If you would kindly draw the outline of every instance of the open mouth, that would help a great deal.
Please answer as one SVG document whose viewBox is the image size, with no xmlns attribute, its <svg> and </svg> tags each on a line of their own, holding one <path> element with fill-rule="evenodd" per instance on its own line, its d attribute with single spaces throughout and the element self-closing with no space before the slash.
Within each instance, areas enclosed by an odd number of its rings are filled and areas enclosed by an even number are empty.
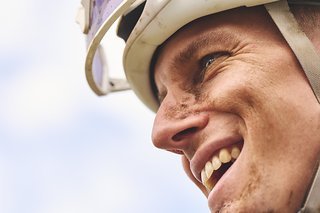
<svg viewBox="0 0 320 213">
<path fill-rule="evenodd" d="M 239 143 L 238 143 L 226 148 L 223 148 L 217 151 L 205 165 L 201 172 L 201 179 L 202 183 L 206 188 L 208 192 L 212 191 L 212 190 L 219 180 L 232 165 L 236 160 L 239 156 L 242 149 L 243 143 L 243 142 Z"/>
</svg>

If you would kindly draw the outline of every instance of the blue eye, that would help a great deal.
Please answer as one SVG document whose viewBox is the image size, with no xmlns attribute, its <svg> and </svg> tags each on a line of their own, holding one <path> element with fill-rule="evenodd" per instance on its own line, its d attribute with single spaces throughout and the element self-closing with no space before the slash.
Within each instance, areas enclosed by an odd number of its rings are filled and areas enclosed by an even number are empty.
<svg viewBox="0 0 320 213">
<path fill-rule="evenodd" d="M 208 68 L 215 60 L 214 58 L 210 58 L 207 60 L 206 61 L 204 68 Z"/>
<path fill-rule="evenodd" d="M 231 55 L 227 52 L 217 52 L 215 53 L 209 54 L 203 57 L 200 61 L 200 66 L 201 70 L 206 70 L 217 60 L 221 57 L 226 56 L 227 56 Z"/>
<path fill-rule="evenodd" d="M 212 54 L 208 55 L 207 55 L 200 60 L 200 66 L 201 70 L 206 70 L 216 59 L 216 57 Z"/>
<path fill-rule="evenodd" d="M 202 83 L 207 72 L 211 67 L 212 66 L 216 67 L 215 65 L 221 62 L 229 56 L 231 55 L 229 52 L 225 51 L 220 51 L 222 52 L 217 52 L 206 55 L 202 58 L 200 59 L 199 64 L 199 68 L 200 72 L 197 73 L 194 78 L 193 81 L 195 84 L 198 83 Z"/>
</svg>

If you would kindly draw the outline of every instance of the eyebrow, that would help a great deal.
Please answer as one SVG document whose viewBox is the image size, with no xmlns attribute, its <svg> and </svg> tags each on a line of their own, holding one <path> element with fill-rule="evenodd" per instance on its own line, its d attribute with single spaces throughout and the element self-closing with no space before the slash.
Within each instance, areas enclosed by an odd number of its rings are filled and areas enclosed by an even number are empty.
<svg viewBox="0 0 320 213">
<path fill-rule="evenodd" d="M 222 51 L 227 51 L 238 45 L 239 43 L 238 37 L 234 33 L 223 31 L 213 31 L 200 36 L 196 39 L 191 42 L 178 53 L 170 62 L 170 67 L 176 70 L 180 69 L 179 65 L 187 63 L 192 58 L 196 55 L 199 50 L 200 49 L 204 48 L 210 45 L 215 45 L 221 43 L 228 44 L 226 43 L 231 43 L 232 45 L 228 47 L 225 47 L 225 50 L 219 49 Z M 165 91 L 161 92 L 158 90 L 153 77 L 154 92 L 155 90 L 156 97 L 160 104 L 161 103 L 165 96 Z M 161 50 L 162 50 L 161 47 L 156 51 L 156 55 L 160 54 Z M 155 60 L 158 57 L 154 57 Z"/>
<path fill-rule="evenodd" d="M 196 39 L 191 42 L 184 48 L 172 59 L 171 63 L 172 67 L 177 68 L 180 64 L 184 64 L 188 62 L 192 58 L 196 55 L 199 50 L 207 47 L 210 45 L 233 43 L 236 44 L 237 38 L 238 37 L 234 34 L 229 32 L 218 31 L 220 32 L 211 32 L 200 36 Z M 230 50 L 230 46 L 229 48 L 225 47 Z M 223 51 L 222 49 L 219 50 Z M 236 45 L 231 45 L 234 46 Z"/>
<path fill-rule="evenodd" d="M 198 50 L 204 48 L 210 44 L 210 42 L 211 36 L 205 35 L 207 36 L 201 36 L 200 39 L 195 40 L 193 41 L 184 48 L 173 58 L 172 63 L 175 67 L 178 64 L 184 64 L 188 62 L 194 56 Z"/>
</svg>

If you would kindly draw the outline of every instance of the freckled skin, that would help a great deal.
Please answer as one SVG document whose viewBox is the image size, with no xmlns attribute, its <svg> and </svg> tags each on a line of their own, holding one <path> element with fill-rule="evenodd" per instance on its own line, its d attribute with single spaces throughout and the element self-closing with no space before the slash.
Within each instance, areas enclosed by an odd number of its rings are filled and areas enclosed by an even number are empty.
<svg viewBox="0 0 320 213">
<path fill-rule="evenodd" d="M 168 150 L 179 150 L 183 155 L 183 165 L 187 174 L 208 198 L 209 209 L 213 212 L 294 212 L 299 209 L 310 181 L 317 157 L 320 151 L 320 113 L 319 106 L 301 68 L 294 55 L 263 8 L 240 8 L 202 18 L 191 23 L 178 31 L 163 44 L 155 64 L 154 75 L 155 84 L 163 98 L 155 119 L 152 137 L 155 146 Z M 243 149 L 229 176 L 209 195 L 190 170 L 190 163 L 196 152 L 204 146 L 230 134 L 235 135 L 240 134 L 244 141 Z M 204 57 L 218 52 L 222 52 L 204 72 L 199 64 Z M 198 44 L 193 47 L 192 52 L 182 53 L 192 42 L 199 41 L 206 37 L 205 46 Z M 201 73 L 204 77 L 198 78 Z"/>
</svg>

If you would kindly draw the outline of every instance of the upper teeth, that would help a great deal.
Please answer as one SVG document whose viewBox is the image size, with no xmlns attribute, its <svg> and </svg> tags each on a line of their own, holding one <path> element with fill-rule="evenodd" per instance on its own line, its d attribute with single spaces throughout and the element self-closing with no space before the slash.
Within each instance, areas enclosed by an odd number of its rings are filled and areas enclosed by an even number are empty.
<svg viewBox="0 0 320 213">
<path fill-rule="evenodd" d="M 208 181 L 214 172 L 215 171 L 219 169 L 223 163 L 227 163 L 233 160 L 237 159 L 240 153 L 240 148 L 236 146 L 232 146 L 230 149 L 224 148 L 219 151 L 219 153 L 214 155 L 205 165 L 205 166 L 201 172 L 201 177 L 203 185 L 210 191 L 214 187 L 215 183 L 213 181 L 215 180 L 209 181 Z"/>
</svg>

